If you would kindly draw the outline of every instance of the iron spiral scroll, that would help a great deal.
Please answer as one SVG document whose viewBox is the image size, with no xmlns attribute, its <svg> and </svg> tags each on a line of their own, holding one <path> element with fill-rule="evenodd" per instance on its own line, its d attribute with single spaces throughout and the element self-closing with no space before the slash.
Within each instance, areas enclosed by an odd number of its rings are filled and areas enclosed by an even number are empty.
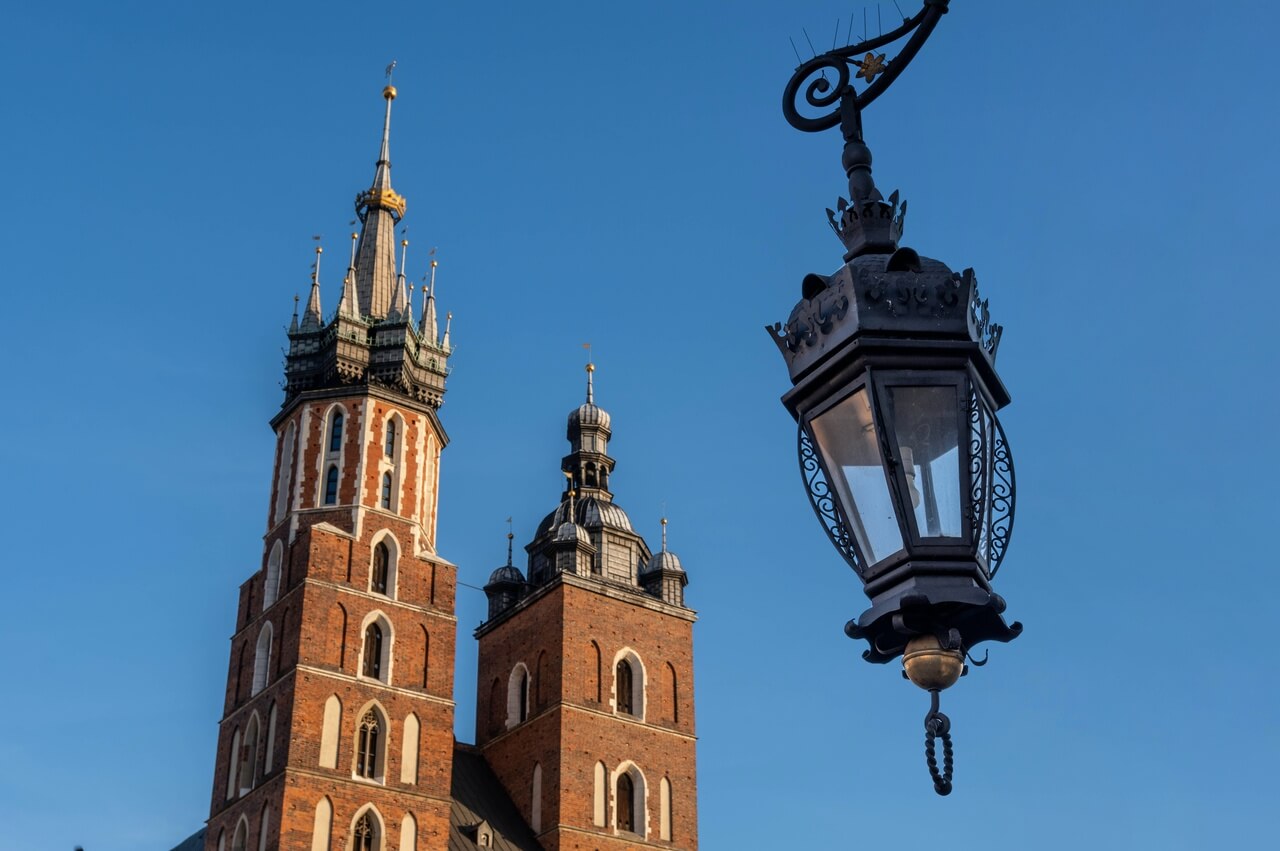
<svg viewBox="0 0 1280 851">
<path fill-rule="evenodd" d="M 862 566 L 852 542 L 850 534 L 839 513 L 830 487 L 811 440 L 802 426 L 799 430 L 799 465 L 811 504 L 826 533 L 837 550 L 858 574 L 862 575 Z"/>
<path fill-rule="evenodd" d="M 857 114 L 880 96 L 913 58 L 947 9 L 949 0 L 925 0 L 921 10 L 890 32 L 855 44 L 833 49 L 802 63 L 788 81 L 783 98 L 783 112 L 786 119 L 796 129 L 807 132 L 820 132 L 841 123 L 841 109 L 848 95 L 848 104 Z M 892 59 L 885 63 L 883 55 L 875 56 L 873 51 L 910 35 L 910 39 Z M 800 113 L 801 97 L 808 106 L 825 113 L 814 118 Z M 861 94 L 855 91 L 851 82 L 852 75 L 866 80 L 867 84 Z M 835 72 L 835 83 L 827 79 L 827 71 Z"/>
</svg>

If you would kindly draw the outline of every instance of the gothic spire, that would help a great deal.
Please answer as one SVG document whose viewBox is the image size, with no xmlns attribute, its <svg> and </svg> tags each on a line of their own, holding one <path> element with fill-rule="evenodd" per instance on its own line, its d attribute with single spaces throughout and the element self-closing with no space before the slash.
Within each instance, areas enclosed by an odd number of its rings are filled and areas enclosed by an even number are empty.
<svg viewBox="0 0 1280 851">
<path fill-rule="evenodd" d="M 392 102 L 398 92 L 389 84 L 383 91 L 386 107 L 381 145 L 372 186 L 357 196 L 356 211 L 363 225 L 356 254 L 355 279 L 360 314 L 380 319 L 386 317 L 391 307 L 396 276 L 394 228 L 405 212 L 405 199 L 392 189 L 390 180 L 389 135 Z"/>
<path fill-rule="evenodd" d="M 405 268 L 408 240 L 404 238 L 401 242 L 402 252 L 399 271 L 393 292 L 391 304 L 387 315 L 389 319 L 397 320 L 403 320 L 409 313 L 408 303 L 406 294 L 405 273 Z"/>
<path fill-rule="evenodd" d="M 434 292 L 434 285 L 437 263 L 433 257 L 430 264 L 430 278 L 428 286 L 424 288 L 424 300 L 423 311 L 419 331 L 431 346 L 438 346 L 438 331 Z"/>
<path fill-rule="evenodd" d="M 312 284 L 307 306 L 301 324 L 301 331 L 315 331 L 320 329 L 322 322 L 319 279 L 320 263 L 323 248 L 316 246 L 316 259 L 313 273 Z"/>
</svg>

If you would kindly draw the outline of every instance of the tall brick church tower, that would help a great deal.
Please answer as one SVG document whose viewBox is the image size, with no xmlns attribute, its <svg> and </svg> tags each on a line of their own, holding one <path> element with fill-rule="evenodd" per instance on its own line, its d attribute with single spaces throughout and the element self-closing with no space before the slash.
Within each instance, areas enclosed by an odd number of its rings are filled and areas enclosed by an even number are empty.
<svg viewBox="0 0 1280 851">
<path fill-rule="evenodd" d="M 489 618 L 478 630 L 479 660 L 476 740 L 485 758 L 547 851 L 608 851 L 642 847 L 697 848 L 697 831 L 692 649 L 693 612 L 684 606 L 683 590 L 688 580 L 677 557 L 666 549 L 664 518 L 662 551 L 653 555 L 609 489 L 615 461 L 607 452 L 612 420 L 595 402 L 589 364 L 585 403 L 569 415 L 567 435 L 572 450 L 561 462 L 568 484 L 558 507 L 543 520 L 528 547 L 528 582 L 511 561 L 494 572 L 485 588 L 489 598 Z"/>
<path fill-rule="evenodd" d="M 450 331 L 438 339 L 433 292 L 426 292 L 421 321 L 415 322 L 402 264 L 397 272 L 394 228 L 405 212 L 405 199 L 390 186 L 389 125 L 396 90 L 388 85 L 381 148 L 372 185 L 356 198 L 362 233 L 355 235 L 338 310 L 326 321 L 321 311 L 318 264 L 305 313 L 290 326 L 284 405 L 271 422 L 278 441 L 262 569 L 242 586 L 232 647 L 205 847 L 211 851 L 250 851 L 254 849 L 444 849 L 448 842 L 452 752 L 455 567 L 436 553 L 438 461 L 447 438 L 436 413 L 444 396 Z"/>
<path fill-rule="evenodd" d="M 319 250 L 306 309 L 289 326 L 284 404 L 271 423 L 277 440 L 261 567 L 240 588 L 207 826 L 178 848 L 211 851 L 617 851 L 632 848 L 697 849 L 691 610 L 684 606 L 685 572 L 665 544 L 654 554 L 611 495 L 610 416 L 595 404 L 589 371 L 586 402 L 569 417 L 565 493 L 528 544 L 529 579 L 509 560 L 489 578 L 489 618 L 477 631 L 480 647 L 476 746 L 454 742 L 455 567 L 436 552 L 439 460 L 447 438 L 439 418 L 451 351 L 449 324 L 438 329 L 433 276 L 417 319 L 405 272 L 405 243 L 394 239 L 407 202 L 390 186 L 389 129 L 395 89 L 387 85 L 381 148 L 372 185 L 355 198 L 359 221 L 338 305 L 326 319 L 321 307 Z"/>
</svg>

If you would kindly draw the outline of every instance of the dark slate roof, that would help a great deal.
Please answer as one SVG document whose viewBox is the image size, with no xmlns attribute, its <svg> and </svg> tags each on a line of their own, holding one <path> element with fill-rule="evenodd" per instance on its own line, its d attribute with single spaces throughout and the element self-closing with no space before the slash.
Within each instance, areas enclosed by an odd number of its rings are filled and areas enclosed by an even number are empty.
<svg viewBox="0 0 1280 851">
<path fill-rule="evenodd" d="M 473 746 L 457 743 L 454 748 L 452 779 L 449 851 L 475 851 L 479 848 L 466 830 L 484 821 L 492 828 L 494 836 L 492 848 L 502 851 L 543 851 L 541 846 L 483 757 Z"/>
<path fill-rule="evenodd" d="M 194 834 L 172 849 L 172 851 L 203 851 L 206 832 L 206 828 L 203 827 Z"/>
</svg>

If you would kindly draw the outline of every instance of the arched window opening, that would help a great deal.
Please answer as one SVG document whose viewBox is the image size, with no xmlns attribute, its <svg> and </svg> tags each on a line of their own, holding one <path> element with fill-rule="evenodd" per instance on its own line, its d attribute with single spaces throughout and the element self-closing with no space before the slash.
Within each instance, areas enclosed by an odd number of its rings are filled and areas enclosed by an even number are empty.
<svg viewBox="0 0 1280 851">
<path fill-rule="evenodd" d="M 622 659 L 617 662 L 616 675 L 616 689 L 617 711 L 628 714 L 635 714 L 635 706 L 633 698 L 633 672 L 630 664 L 626 659 Z"/>
<path fill-rule="evenodd" d="M 259 740 L 259 720 L 255 711 L 248 723 L 241 747 L 238 772 L 238 782 L 239 795 L 243 796 L 253 788 Z"/>
<path fill-rule="evenodd" d="M 593 822 L 594 826 L 603 827 L 607 825 L 607 771 L 605 765 L 601 762 L 597 762 L 594 771 Z"/>
<path fill-rule="evenodd" d="M 371 589 L 374 593 L 387 594 L 389 563 L 389 552 L 385 543 L 379 542 L 374 548 L 371 584 Z"/>
<path fill-rule="evenodd" d="M 380 824 L 370 811 L 366 811 L 358 819 L 353 829 L 353 851 L 377 851 L 381 848 L 380 837 Z"/>
<path fill-rule="evenodd" d="M 234 833 L 231 847 L 232 851 L 246 851 L 248 832 L 248 825 L 247 818 L 242 816 L 238 823 Z"/>
<path fill-rule="evenodd" d="M 671 717 L 673 723 L 679 723 L 679 697 L 677 675 L 673 666 L 668 662 L 666 666 L 669 679 L 669 695 L 671 703 Z"/>
<path fill-rule="evenodd" d="M 392 494 L 392 477 L 390 472 L 385 472 L 382 477 L 381 508 L 391 510 Z"/>
<path fill-rule="evenodd" d="M 422 687 L 424 690 L 428 688 L 430 664 L 430 637 L 425 626 L 421 627 L 423 636 L 422 675 Z"/>
<path fill-rule="evenodd" d="M 326 796 L 317 802 L 313 825 L 311 851 L 330 851 L 330 838 L 332 818 L 332 804 Z"/>
<path fill-rule="evenodd" d="M 267 620 L 260 631 L 255 650 L 253 677 L 251 691 L 251 695 L 256 695 L 266 686 L 269 676 L 269 667 L 272 649 L 273 633 L 271 622 Z"/>
<path fill-rule="evenodd" d="M 276 736 L 277 712 L 276 704 L 273 702 L 268 714 L 263 774 L 266 775 L 272 771 L 274 759 L 274 743 Z"/>
<path fill-rule="evenodd" d="M 333 505 L 337 503 L 338 491 L 339 472 L 337 465 L 330 465 L 326 474 L 324 501 L 324 505 Z"/>
<path fill-rule="evenodd" d="M 621 831 L 625 831 L 635 833 L 635 790 L 633 781 L 629 773 L 624 773 L 619 776 L 617 783 L 617 828 Z"/>
<path fill-rule="evenodd" d="M 540 763 L 535 763 L 531 787 L 531 813 L 530 826 L 535 834 L 541 832 L 542 772 Z"/>
<path fill-rule="evenodd" d="M 282 572 L 281 567 L 283 547 L 281 541 L 277 540 L 271 550 L 264 579 L 263 610 L 273 605 L 278 598 L 280 589 Z"/>
<path fill-rule="evenodd" d="M 258 851 L 266 851 L 267 847 L 271 815 L 270 804 L 264 806 L 261 816 L 259 831 Z"/>
<path fill-rule="evenodd" d="M 330 628 L 335 629 L 339 637 L 338 656 L 336 662 L 339 669 L 344 668 L 345 664 L 347 617 L 345 608 L 340 603 L 336 603 L 331 613 L 330 620 Z"/>
<path fill-rule="evenodd" d="M 365 642 L 363 668 L 363 675 L 381 680 L 383 676 L 383 631 L 376 621 L 369 624 L 365 633 Z"/>
<path fill-rule="evenodd" d="M 376 779 L 379 774 L 378 754 L 379 740 L 379 719 L 377 713 L 371 709 L 361 718 L 358 735 L 358 745 L 356 771 L 356 775 L 369 779 Z"/>
<path fill-rule="evenodd" d="M 660 783 L 660 839 L 668 841 L 673 839 L 672 824 L 672 797 L 671 784 L 668 778 L 664 777 Z"/>
<path fill-rule="evenodd" d="M 343 415 L 340 411 L 336 411 L 333 415 L 330 428 L 329 445 L 328 451 L 332 453 L 340 452 L 343 432 Z"/>
<path fill-rule="evenodd" d="M 597 479 L 596 464 L 588 464 L 585 469 L 584 480 L 584 485 L 587 487 L 595 487 L 597 484 Z"/>
<path fill-rule="evenodd" d="M 322 727 L 319 763 L 320 767 L 333 769 L 337 767 L 342 708 L 340 700 L 337 695 L 331 695 L 327 698 L 324 708 Z"/>
<path fill-rule="evenodd" d="M 238 727 L 233 734 L 228 761 L 229 765 L 227 778 L 226 799 L 230 800 L 234 797 L 237 789 L 238 771 L 241 733 Z"/>
<path fill-rule="evenodd" d="M 546 651 L 541 651 L 538 657 L 536 668 L 537 679 L 535 685 L 535 705 L 541 709 L 551 698 L 551 684 L 547 681 L 549 676 L 547 655 Z"/>
<path fill-rule="evenodd" d="M 420 724 L 416 715 L 411 712 L 405 719 L 402 729 L 402 749 L 400 763 L 400 783 L 413 786 L 417 781 L 418 754 L 420 745 Z"/>
<path fill-rule="evenodd" d="M 277 523 L 281 520 L 288 506 L 289 491 L 292 484 L 296 429 L 294 422 L 290 422 L 286 430 L 281 446 L 276 487 L 276 498 L 272 512 L 272 522 Z"/>
<path fill-rule="evenodd" d="M 384 448 L 386 457 L 390 458 L 394 457 L 397 436 L 396 431 L 397 428 L 395 419 L 388 419 L 386 429 L 385 444 Z"/>
<path fill-rule="evenodd" d="M 591 641 L 592 658 L 589 659 L 589 665 L 594 665 L 588 673 L 593 677 L 589 680 L 588 689 L 588 698 L 593 700 L 598 704 L 602 702 L 602 657 L 600 647 L 596 642 Z"/>
<path fill-rule="evenodd" d="M 525 721 L 528 716 L 529 686 L 529 672 L 524 663 L 517 663 L 509 675 L 507 690 L 507 713 L 506 728 L 510 729 Z"/>
<path fill-rule="evenodd" d="M 401 836 L 400 845 L 398 851 L 416 851 L 416 821 L 411 813 L 406 813 L 401 822 Z"/>
</svg>

